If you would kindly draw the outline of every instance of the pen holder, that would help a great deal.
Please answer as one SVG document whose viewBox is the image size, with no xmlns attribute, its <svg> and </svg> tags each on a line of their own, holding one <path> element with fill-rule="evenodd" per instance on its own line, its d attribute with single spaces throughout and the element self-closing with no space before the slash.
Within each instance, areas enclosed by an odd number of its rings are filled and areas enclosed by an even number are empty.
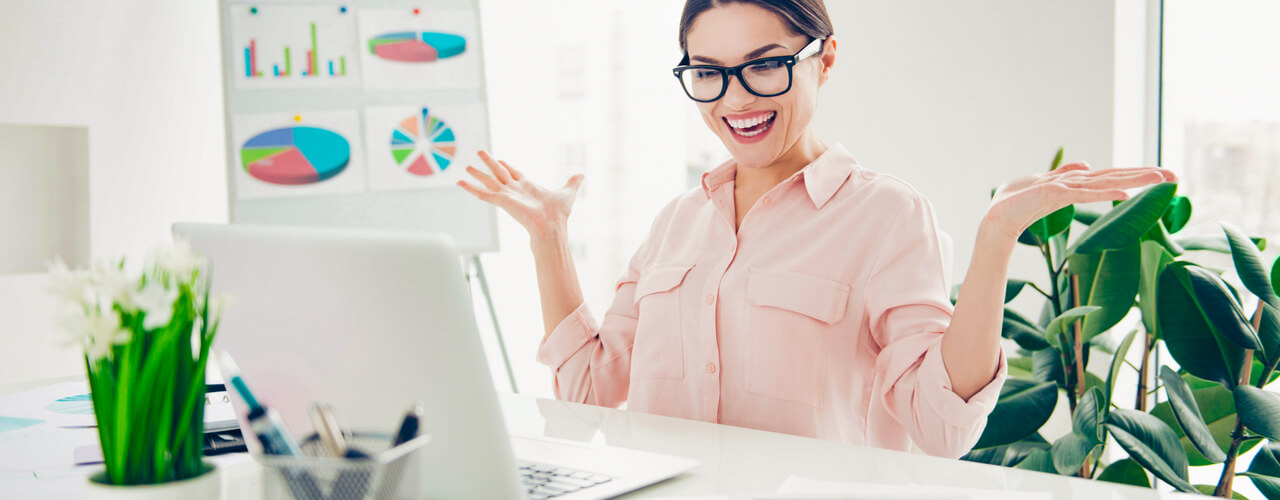
<svg viewBox="0 0 1280 500">
<path fill-rule="evenodd" d="M 398 498 L 406 476 L 410 476 L 431 438 L 425 434 L 393 448 L 391 435 L 357 434 L 347 440 L 349 447 L 365 454 L 368 458 L 338 458 L 328 454 L 318 439 L 310 439 L 300 445 L 304 456 L 256 455 L 256 459 L 263 467 L 264 498 L 268 500 L 353 500 Z"/>
</svg>

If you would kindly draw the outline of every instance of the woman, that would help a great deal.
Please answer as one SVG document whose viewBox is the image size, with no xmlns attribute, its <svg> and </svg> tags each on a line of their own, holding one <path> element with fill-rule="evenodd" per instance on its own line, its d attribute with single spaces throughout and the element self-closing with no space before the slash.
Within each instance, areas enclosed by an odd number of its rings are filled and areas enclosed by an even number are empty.
<svg viewBox="0 0 1280 500">
<path fill-rule="evenodd" d="M 703 175 L 702 185 L 678 197 L 662 210 L 618 285 L 615 301 L 598 324 L 585 306 L 566 239 L 566 221 L 582 176 L 575 176 L 560 190 L 543 189 L 508 164 L 481 153 L 490 173 L 467 167 L 481 185 L 458 182 L 466 191 L 505 210 L 529 231 L 536 264 L 546 334 L 537 359 L 552 368 L 558 398 L 606 406 L 628 405 L 634 410 L 902 450 L 914 444 L 934 456 L 960 457 L 976 442 L 997 399 L 1006 371 L 1000 336 L 1006 270 L 1018 235 L 1036 220 L 1067 204 L 1124 199 L 1126 189 L 1175 179 L 1171 173 L 1155 168 L 1092 171 L 1082 162 L 1008 182 L 999 188 L 978 228 L 973 256 L 955 308 L 948 300 L 936 222 L 930 202 L 902 181 L 861 167 L 841 145 L 825 146 L 810 127 L 819 92 L 836 60 L 837 44 L 822 0 L 688 0 L 681 19 L 680 42 L 686 58 L 674 71 L 704 120 L 732 154 L 732 159 Z"/>
</svg>

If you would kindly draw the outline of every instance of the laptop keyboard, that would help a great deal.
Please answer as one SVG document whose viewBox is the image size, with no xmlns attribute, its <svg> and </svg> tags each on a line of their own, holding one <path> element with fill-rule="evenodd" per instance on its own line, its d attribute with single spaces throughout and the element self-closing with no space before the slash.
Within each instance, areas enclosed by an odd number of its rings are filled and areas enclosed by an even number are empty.
<svg viewBox="0 0 1280 500">
<path fill-rule="evenodd" d="M 522 461 L 519 470 L 523 484 L 527 489 L 530 500 L 543 500 L 557 497 L 614 480 L 609 476 L 556 466 Z"/>
</svg>

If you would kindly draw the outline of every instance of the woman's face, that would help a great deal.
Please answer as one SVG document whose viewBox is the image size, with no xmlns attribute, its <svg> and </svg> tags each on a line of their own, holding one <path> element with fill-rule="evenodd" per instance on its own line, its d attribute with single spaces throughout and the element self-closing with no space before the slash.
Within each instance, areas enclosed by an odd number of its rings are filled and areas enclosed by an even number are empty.
<svg viewBox="0 0 1280 500">
<path fill-rule="evenodd" d="M 818 87 L 826 81 L 828 67 L 834 59 L 834 46 L 827 55 L 806 58 L 794 65 L 792 88 L 784 94 L 772 97 L 758 97 L 747 91 L 737 77 L 731 78 L 722 98 L 716 101 L 697 104 L 703 120 L 725 145 L 741 168 L 763 167 L 770 165 L 792 148 L 805 132 L 813 116 Z M 794 55 L 810 42 L 807 36 L 792 33 L 782 18 L 761 7 L 747 3 L 729 3 L 708 10 L 697 16 L 685 36 L 690 64 L 710 64 L 730 67 L 764 57 Z"/>
</svg>

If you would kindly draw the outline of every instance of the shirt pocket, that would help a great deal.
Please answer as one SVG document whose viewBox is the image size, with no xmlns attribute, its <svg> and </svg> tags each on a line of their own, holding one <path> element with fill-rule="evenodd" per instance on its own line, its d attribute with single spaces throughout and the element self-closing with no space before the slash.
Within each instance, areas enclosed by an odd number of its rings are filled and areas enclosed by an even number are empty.
<svg viewBox="0 0 1280 500">
<path fill-rule="evenodd" d="M 827 344 L 834 325 L 844 319 L 851 291 L 850 285 L 798 272 L 749 269 L 747 283 L 749 337 L 747 343 L 747 367 L 743 386 L 749 392 L 821 408 L 826 387 Z"/>
<path fill-rule="evenodd" d="M 682 329 L 681 290 L 686 276 L 693 265 L 672 265 L 655 267 L 641 274 L 637 282 L 634 299 L 638 312 L 638 317 L 632 352 L 631 375 L 633 379 L 673 379 L 680 380 L 684 378 L 684 355 Z"/>
</svg>

